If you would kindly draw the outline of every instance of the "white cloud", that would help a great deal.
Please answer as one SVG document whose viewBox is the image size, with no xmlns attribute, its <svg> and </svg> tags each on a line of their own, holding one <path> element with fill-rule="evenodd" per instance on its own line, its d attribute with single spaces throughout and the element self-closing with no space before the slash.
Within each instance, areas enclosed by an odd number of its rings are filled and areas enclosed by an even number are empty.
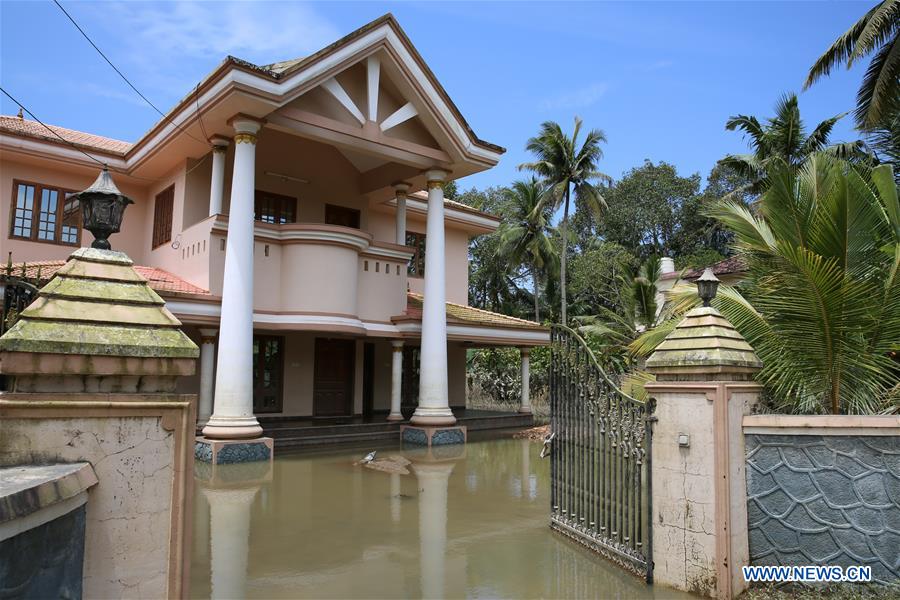
<svg viewBox="0 0 900 600">
<path fill-rule="evenodd" d="M 609 90 L 609 85 L 604 82 L 597 82 L 576 90 L 564 92 L 554 97 L 543 100 L 540 104 L 540 108 L 544 110 L 567 109 L 572 109 L 588 107 L 596 103 Z"/>
<path fill-rule="evenodd" d="M 203 2 L 167 3 L 160 5 L 149 5 L 141 3 L 118 3 L 111 11 L 120 25 L 135 34 L 140 47 L 147 49 L 168 50 L 178 57 L 184 55 L 197 58 L 206 56 L 221 57 L 231 54 L 253 61 L 268 62 L 301 56 L 321 48 L 339 37 L 337 29 L 314 11 L 309 5 L 283 2 L 276 3 L 236 2 L 223 3 Z"/>
<path fill-rule="evenodd" d="M 341 31 L 307 4 L 282 2 L 166 2 L 160 3 L 118 2 L 80 5 L 81 9 L 74 14 L 101 48 L 132 80 L 149 97 L 171 102 L 183 96 L 229 54 L 260 65 L 305 56 L 341 38 Z M 78 16 L 88 11 L 92 11 L 89 18 Z M 92 33 L 99 26 L 105 31 Z"/>
</svg>

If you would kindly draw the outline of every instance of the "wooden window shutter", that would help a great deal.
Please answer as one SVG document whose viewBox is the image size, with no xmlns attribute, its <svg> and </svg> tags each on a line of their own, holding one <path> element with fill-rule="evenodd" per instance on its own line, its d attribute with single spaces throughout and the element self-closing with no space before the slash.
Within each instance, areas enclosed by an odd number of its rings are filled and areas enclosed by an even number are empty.
<svg viewBox="0 0 900 600">
<path fill-rule="evenodd" d="M 153 236 L 152 247 L 156 248 L 170 241 L 171 240 L 174 204 L 174 186 L 171 186 L 156 196 L 154 209 Z"/>
</svg>

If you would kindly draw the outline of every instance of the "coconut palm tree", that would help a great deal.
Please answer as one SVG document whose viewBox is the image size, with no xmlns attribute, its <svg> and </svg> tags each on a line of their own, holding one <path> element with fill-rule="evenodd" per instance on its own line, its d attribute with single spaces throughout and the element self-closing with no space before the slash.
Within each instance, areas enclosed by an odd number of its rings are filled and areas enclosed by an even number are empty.
<svg viewBox="0 0 900 600">
<path fill-rule="evenodd" d="M 560 225 L 561 248 L 560 261 L 561 321 L 566 324 L 566 260 L 569 238 L 567 226 L 573 192 L 576 204 L 585 204 L 597 217 L 605 203 L 597 183 L 603 181 L 611 181 L 610 177 L 597 170 L 597 163 L 604 157 L 600 144 L 606 142 L 605 134 L 599 128 L 589 131 L 583 143 L 579 146 L 579 136 L 583 120 L 576 117 L 571 138 L 563 131 L 558 123 L 549 121 L 542 124 L 538 135 L 529 139 L 525 148 L 535 156 L 535 161 L 521 164 L 518 168 L 534 172 L 543 179 L 548 188 L 540 208 L 548 207 L 554 212 L 562 205 L 563 215 Z"/>
<path fill-rule="evenodd" d="M 829 136 L 834 126 L 845 114 L 837 115 L 819 123 L 808 136 L 800 115 L 797 94 L 784 94 L 775 105 L 775 117 L 769 118 L 764 125 L 754 116 L 741 115 L 733 116 L 726 122 L 726 129 L 730 131 L 738 130 L 745 134 L 753 151 L 753 154 L 729 155 L 719 161 L 720 165 L 730 168 L 751 181 L 750 185 L 740 190 L 758 194 L 764 190 L 768 180 L 767 173 L 769 165 L 776 160 L 798 168 L 813 152 L 826 151 L 841 157 L 862 156 L 864 145 L 859 141 L 829 146 Z"/>
<path fill-rule="evenodd" d="M 845 62 L 848 69 L 859 59 L 874 53 L 857 94 L 856 123 L 861 130 L 868 130 L 884 122 L 884 117 L 890 108 L 900 106 L 900 0 L 883 0 L 875 5 L 832 44 L 810 69 L 804 88 L 808 88 L 819 79 L 830 74 L 831 69 Z"/>
<path fill-rule="evenodd" d="M 754 347 L 764 365 L 758 377 L 769 388 L 777 409 L 806 413 L 869 413 L 900 407 L 900 365 L 894 357 L 900 349 L 900 206 L 897 189 L 889 164 L 871 168 L 816 153 L 798 170 L 783 162 L 770 165 L 770 185 L 758 203 L 756 214 L 734 201 L 719 202 L 713 214 L 735 232 L 737 249 L 747 263 L 749 273 L 739 289 L 723 286 L 713 303 Z M 697 304 L 696 290 L 683 285 L 670 295 L 672 319 L 638 339 L 631 347 L 638 354 L 647 355 L 675 325 L 684 311 Z"/>
<path fill-rule="evenodd" d="M 540 322 L 540 274 L 550 269 L 555 262 L 556 255 L 551 242 L 550 209 L 542 202 L 547 187 L 533 177 L 528 181 L 516 181 L 506 192 L 509 208 L 506 220 L 500 230 L 500 253 L 509 263 L 519 265 L 524 263 L 528 265 L 532 279 L 535 321 Z"/>
</svg>

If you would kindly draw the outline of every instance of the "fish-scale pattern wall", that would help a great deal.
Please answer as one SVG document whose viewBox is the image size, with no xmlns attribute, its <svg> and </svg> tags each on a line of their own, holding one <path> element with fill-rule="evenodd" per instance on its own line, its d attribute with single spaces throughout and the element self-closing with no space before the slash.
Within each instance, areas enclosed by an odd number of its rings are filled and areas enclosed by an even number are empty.
<svg viewBox="0 0 900 600">
<path fill-rule="evenodd" d="M 745 438 L 746 447 L 749 541 L 751 565 L 871 565 L 873 579 L 884 583 L 900 580 L 900 436 L 828 436 L 747 434 Z"/>
</svg>

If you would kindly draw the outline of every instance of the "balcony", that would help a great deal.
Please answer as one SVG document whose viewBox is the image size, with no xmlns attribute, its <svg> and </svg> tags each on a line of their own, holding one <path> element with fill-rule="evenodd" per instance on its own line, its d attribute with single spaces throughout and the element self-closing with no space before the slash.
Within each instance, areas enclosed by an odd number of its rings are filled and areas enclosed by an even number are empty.
<svg viewBox="0 0 900 600">
<path fill-rule="evenodd" d="M 332 325 L 345 322 L 348 333 L 360 328 L 359 320 L 389 323 L 390 317 L 402 313 L 406 308 L 407 264 L 413 252 L 406 247 L 374 240 L 370 233 L 353 228 L 317 223 L 295 223 L 278 225 L 256 222 L 255 227 L 254 266 L 254 309 L 258 320 L 277 328 L 281 323 L 294 322 L 299 314 L 314 329 L 317 317 Z M 210 291 L 215 296 L 221 296 L 228 220 L 226 215 L 216 215 L 200 221 L 182 232 L 173 245 L 160 247 L 151 253 L 151 263 Z"/>
</svg>

